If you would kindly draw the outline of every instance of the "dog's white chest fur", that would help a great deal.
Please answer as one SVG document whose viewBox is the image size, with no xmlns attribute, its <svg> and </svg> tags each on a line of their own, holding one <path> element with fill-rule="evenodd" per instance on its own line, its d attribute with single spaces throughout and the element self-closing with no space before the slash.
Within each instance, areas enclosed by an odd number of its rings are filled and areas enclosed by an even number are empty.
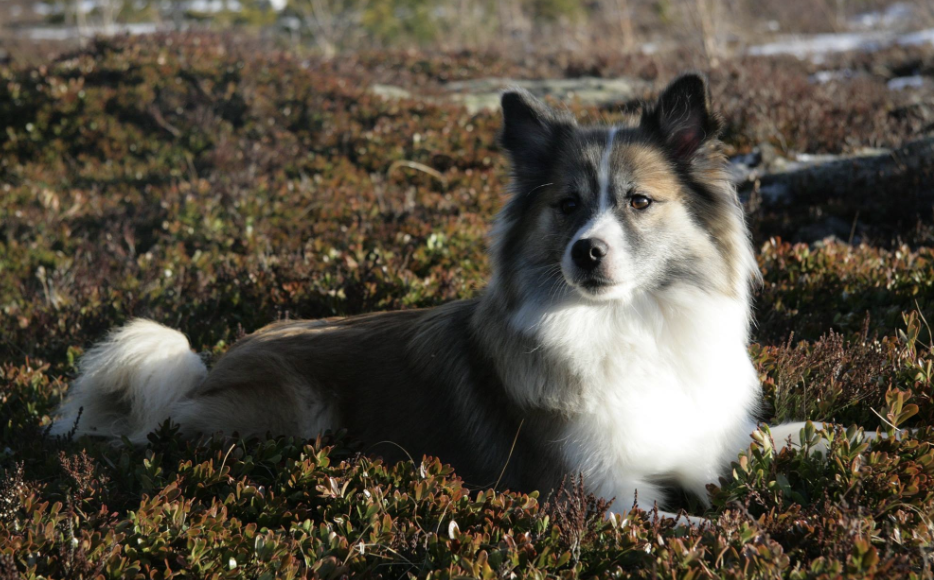
<svg viewBox="0 0 934 580">
<path fill-rule="evenodd" d="M 560 359 L 568 372 L 566 378 L 535 388 L 516 389 L 542 397 L 526 403 L 573 409 L 561 438 L 557 441 L 570 467 L 583 473 L 591 491 L 606 497 L 618 497 L 628 508 L 634 488 L 639 490 L 640 504 L 661 499 L 653 482 L 660 479 L 672 480 L 703 497 L 705 484 L 714 480 L 735 452 L 747 445 L 759 389 L 757 377 L 746 350 L 747 308 L 742 300 L 713 296 L 697 290 L 671 290 L 624 305 L 576 304 L 544 310 L 523 309 L 512 320 L 526 332 L 534 332 L 548 356 Z"/>
</svg>

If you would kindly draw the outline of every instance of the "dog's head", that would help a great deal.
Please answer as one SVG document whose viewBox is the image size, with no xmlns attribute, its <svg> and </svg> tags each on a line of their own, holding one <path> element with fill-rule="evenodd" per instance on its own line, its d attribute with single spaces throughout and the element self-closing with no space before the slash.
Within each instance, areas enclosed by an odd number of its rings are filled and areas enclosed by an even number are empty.
<svg viewBox="0 0 934 580">
<path fill-rule="evenodd" d="M 711 109 L 706 80 L 693 73 L 676 79 L 643 114 L 637 126 L 579 126 L 569 114 L 551 109 L 525 91 L 509 91 L 502 96 L 504 123 L 500 140 L 512 163 L 512 197 L 499 216 L 493 235 L 493 258 L 496 283 L 503 287 L 510 302 L 532 300 L 632 301 L 639 293 L 649 293 L 683 285 L 746 299 L 750 282 L 757 272 L 741 208 L 729 178 L 719 141 L 720 119 Z"/>
</svg>

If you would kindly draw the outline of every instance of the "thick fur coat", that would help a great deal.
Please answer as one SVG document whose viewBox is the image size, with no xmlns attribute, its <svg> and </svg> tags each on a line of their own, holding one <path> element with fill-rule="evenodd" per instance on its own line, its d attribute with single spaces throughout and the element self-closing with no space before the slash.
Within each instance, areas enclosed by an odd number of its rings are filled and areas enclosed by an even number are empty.
<svg viewBox="0 0 934 580">
<path fill-rule="evenodd" d="M 705 500 L 705 485 L 717 479 L 749 441 L 761 388 L 747 351 L 751 313 L 750 288 L 759 275 L 742 212 L 717 139 L 721 123 L 711 108 L 706 82 L 695 74 L 676 79 L 634 126 L 579 126 L 569 114 L 553 110 L 521 90 L 504 93 L 501 144 L 511 160 L 511 198 L 496 219 L 491 239 L 493 278 L 480 297 L 432 309 L 371 314 L 349 318 L 275 323 L 243 338 L 208 371 L 181 333 L 147 320 L 134 320 L 89 351 L 53 431 L 70 432 L 82 408 L 77 433 L 140 441 L 169 417 L 188 435 L 221 432 L 245 435 L 286 434 L 312 438 L 325 429 L 343 428 L 388 460 L 432 454 L 453 465 L 468 484 L 548 492 L 567 474 L 582 473 L 588 489 L 626 509 L 637 496 L 641 508 L 665 505 L 664 485 L 677 484 Z"/>
</svg>

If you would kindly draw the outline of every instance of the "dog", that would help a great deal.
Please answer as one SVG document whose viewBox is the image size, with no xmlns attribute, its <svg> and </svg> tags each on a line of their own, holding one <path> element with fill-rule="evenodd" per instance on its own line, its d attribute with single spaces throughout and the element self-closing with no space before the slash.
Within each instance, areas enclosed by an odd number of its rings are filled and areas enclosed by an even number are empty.
<svg viewBox="0 0 934 580">
<path fill-rule="evenodd" d="M 431 454 L 454 466 L 466 483 L 525 491 L 555 489 L 567 474 L 582 473 L 589 493 L 650 509 L 666 506 L 665 486 L 676 485 L 707 502 L 706 484 L 716 481 L 750 442 L 760 401 L 760 383 L 748 353 L 752 291 L 760 276 L 744 214 L 731 180 L 720 141 L 721 119 L 712 109 L 707 81 L 696 73 L 676 78 L 632 125 L 580 126 L 568 112 L 553 109 L 521 89 L 503 93 L 500 143 L 511 163 L 510 198 L 494 221 L 491 238 L 492 279 L 479 297 L 433 308 L 271 324 L 238 341 L 209 371 L 182 333 L 148 320 L 134 320 L 88 351 L 50 432 L 100 436 L 139 443 L 168 418 L 187 436 L 214 433 L 314 437 L 326 429 L 343 429 L 390 461 Z M 800 423 L 772 430 L 777 441 L 798 434 Z"/>
</svg>

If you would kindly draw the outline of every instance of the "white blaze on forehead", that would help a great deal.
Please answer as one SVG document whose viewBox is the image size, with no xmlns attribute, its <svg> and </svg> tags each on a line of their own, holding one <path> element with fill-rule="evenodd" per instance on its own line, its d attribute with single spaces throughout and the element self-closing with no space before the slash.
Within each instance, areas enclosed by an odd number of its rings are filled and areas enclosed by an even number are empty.
<svg viewBox="0 0 934 580">
<path fill-rule="evenodd" d="M 578 240 L 588 238 L 599 238 L 609 245 L 611 257 L 607 260 L 610 266 L 610 270 L 615 270 L 613 263 L 619 259 L 620 250 L 625 244 L 625 233 L 613 210 L 610 187 L 611 183 L 611 159 L 615 135 L 617 130 L 614 126 L 608 129 L 607 139 L 598 170 L 599 203 L 597 211 L 593 215 L 590 220 L 579 229 L 566 248 L 564 260 L 566 269 L 571 269 L 571 248 Z"/>
<path fill-rule="evenodd" d="M 603 213 L 609 209 L 610 205 L 609 193 L 610 177 L 610 163 L 614 140 L 617 129 L 615 127 L 611 127 L 608 132 L 606 145 L 603 153 L 598 171 L 599 201 L 599 208 L 598 215 Z"/>
<path fill-rule="evenodd" d="M 587 222 L 579 229 L 566 246 L 561 262 L 562 274 L 570 286 L 577 286 L 577 281 L 580 276 L 579 268 L 575 264 L 572 254 L 574 245 L 581 239 L 595 238 L 604 242 L 607 247 L 607 254 L 601 259 L 601 273 L 612 290 L 601 294 L 608 299 L 621 296 L 625 291 L 625 276 L 631 269 L 628 265 L 627 236 L 619 216 L 614 209 L 611 187 L 613 145 L 617 129 L 611 126 L 608 130 L 606 142 L 597 171 L 598 201 L 596 210 Z"/>
<path fill-rule="evenodd" d="M 577 233 L 572 240 L 572 244 L 581 238 L 599 237 L 610 243 L 622 236 L 621 228 L 613 215 L 610 190 L 611 160 L 615 136 L 617 127 L 609 127 L 606 143 L 598 169 L 598 208 L 593 216 Z"/>
</svg>

